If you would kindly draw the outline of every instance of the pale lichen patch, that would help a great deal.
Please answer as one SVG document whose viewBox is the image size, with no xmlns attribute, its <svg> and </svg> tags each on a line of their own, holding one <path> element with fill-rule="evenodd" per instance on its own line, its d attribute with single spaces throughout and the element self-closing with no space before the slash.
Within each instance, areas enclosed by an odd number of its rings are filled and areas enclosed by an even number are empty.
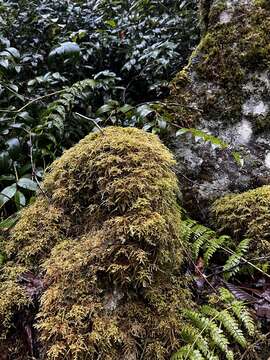
<svg viewBox="0 0 270 360">
<path fill-rule="evenodd" d="M 219 17 L 219 22 L 222 24 L 226 24 L 230 22 L 232 18 L 233 14 L 228 11 L 225 11 L 221 12 L 221 13 Z"/>
<path fill-rule="evenodd" d="M 243 104 L 242 109 L 243 115 L 247 115 L 258 116 L 260 115 L 265 116 L 267 115 L 269 109 L 269 105 L 259 98 L 255 97 L 257 96 L 252 96 Z"/>
<path fill-rule="evenodd" d="M 270 169 L 270 152 L 267 152 L 265 158 L 265 163 L 266 167 Z"/>
</svg>

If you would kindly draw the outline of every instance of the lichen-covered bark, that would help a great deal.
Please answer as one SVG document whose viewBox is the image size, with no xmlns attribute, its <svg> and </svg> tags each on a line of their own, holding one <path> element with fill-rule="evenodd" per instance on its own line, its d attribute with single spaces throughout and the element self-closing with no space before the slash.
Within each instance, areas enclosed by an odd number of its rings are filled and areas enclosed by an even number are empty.
<svg viewBox="0 0 270 360">
<path fill-rule="evenodd" d="M 186 68 L 179 72 L 171 84 L 171 94 L 167 102 L 168 109 L 174 116 L 174 124 L 186 127 L 195 127 L 210 133 L 218 137 L 230 145 L 226 151 L 220 149 L 202 141 L 190 139 L 189 135 L 183 135 L 175 142 L 174 147 L 178 162 L 179 174 L 184 195 L 185 204 L 194 216 L 207 221 L 209 203 L 220 196 L 230 192 L 238 192 L 269 183 L 270 155 L 270 145 L 269 141 L 270 127 L 270 31 L 270 10 L 268 1 L 244 0 L 216 0 L 212 2 L 208 18 L 208 27 L 202 38 L 200 43 L 192 55 Z M 236 164 L 232 155 L 233 150 L 242 155 L 244 165 Z"/>
<path fill-rule="evenodd" d="M 40 359 L 127 359 L 168 359 L 170 355 L 179 345 L 179 333 L 181 329 L 181 308 L 186 305 L 190 294 L 183 286 L 179 273 L 183 258 L 184 245 L 182 241 L 180 228 L 181 218 L 177 203 L 178 183 L 172 169 L 175 163 L 171 155 L 155 136 L 136 129 L 110 127 L 101 132 L 89 135 L 52 164 L 51 171 L 47 174 L 43 185 L 46 198 L 41 194 L 35 203 L 23 211 L 20 219 L 5 246 L 8 259 L 0 274 L 0 327 L 1 335 L 0 348 L 3 353 L 7 352 L 10 359 L 26 359 L 26 354 L 21 351 L 27 334 L 26 350 L 30 356 L 32 351 Z M 29 311 L 33 317 L 28 318 Z"/>
</svg>

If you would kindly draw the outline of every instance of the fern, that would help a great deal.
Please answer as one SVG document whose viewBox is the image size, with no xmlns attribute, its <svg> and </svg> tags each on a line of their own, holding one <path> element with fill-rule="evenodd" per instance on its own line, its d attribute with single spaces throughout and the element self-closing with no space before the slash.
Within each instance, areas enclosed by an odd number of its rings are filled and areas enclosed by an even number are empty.
<svg viewBox="0 0 270 360">
<path fill-rule="evenodd" d="M 82 81 L 77 82 L 70 87 L 65 87 L 63 92 L 58 99 L 52 102 L 43 116 L 41 120 L 41 124 L 38 129 L 47 128 L 55 128 L 58 132 L 61 137 L 64 132 L 64 128 L 66 117 L 73 107 L 77 99 L 85 97 L 89 92 L 89 90 L 93 90 L 97 84 L 95 80 L 91 79 L 87 79 Z"/>
<path fill-rule="evenodd" d="M 184 360 L 186 359 L 186 355 L 189 354 L 188 357 L 191 360 L 205 360 L 205 358 L 204 358 L 199 350 L 194 350 L 191 345 L 187 345 L 183 347 L 178 351 L 178 352 L 173 355 L 171 359 L 174 360 Z"/>
<path fill-rule="evenodd" d="M 215 234 L 215 232 L 191 219 L 188 219 L 182 222 L 182 230 L 184 239 L 188 243 L 192 242 L 192 250 L 194 259 L 196 260 L 199 255 L 200 250 L 204 244 L 208 242 Z"/>
<path fill-rule="evenodd" d="M 176 136 L 183 135 L 181 134 L 189 133 L 193 135 L 194 137 L 199 138 L 207 142 L 209 142 L 213 145 L 221 148 L 222 149 L 227 149 L 229 145 L 219 138 L 212 135 L 202 130 L 201 130 L 194 128 L 181 128 L 176 132 Z"/>
<path fill-rule="evenodd" d="M 236 342 L 244 348 L 245 347 L 247 343 L 242 331 L 239 327 L 237 320 L 225 309 L 221 311 L 213 307 L 208 305 L 204 305 L 201 309 L 202 313 L 214 317 L 220 321 L 224 328 L 232 337 Z"/>
<path fill-rule="evenodd" d="M 206 265 L 208 265 L 211 259 L 218 249 L 220 249 L 223 244 L 226 243 L 227 240 L 230 240 L 230 238 L 231 237 L 223 235 L 225 236 L 215 237 L 208 239 L 208 241 L 206 245 L 206 250 L 204 254 L 204 258 Z"/>
<path fill-rule="evenodd" d="M 245 239 L 240 242 L 236 248 L 232 245 L 233 243 L 230 237 L 226 235 L 217 236 L 216 232 L 207 227 L 202 225 L 191 219 L 186 219 L 188 220 L 183 221 L 183 231 L 182 229 L 184 240 L 188 243 L 192 243 L 192 251 L 194 262 L 198 257 L 200 253 L 202 253 L 205 265 L 208 266 L 211 260 L 216 253 L 220 250 L 225 250 L 226 254 L 229 254 L 223 267 L 224 277 L 227 281 L 231 277 L 235 275 L 239 272 L 241 263 L 243 260 L 243 256 L 248 252 L 250 240 L 249 239 Z"/>
<path fill-rule="evenodd" d="M 190 133 L 194 138 L 198 138 L 204 140 L 202 141 L 208 142 L 214 147 L 218 147 L 224 150 L 229 148 L 229 144 L 225 142 L 221 139 L 205 131 L 195 128 L 181 128 L 176 132 L 176 136 L 179 136 L 186 133 Z M 244 162 L 242 157 L 240 153 L 234 150 L 231 154 L 234 160 L 239 166 L 243 166 Z"/>
<path fill-rule="evenodd" d="M 202 335 L 197 327 L 195 327 L 191 324 L 186 324 L 188 325 L 185 325 L 181 333 L 182 339 L 186 342 L 191 344 L 195 342 L 200 352 L 208 359 L 215 360 L 219 360 L 211 350 L 208 341 Z"/>
<path fill-rule="evenodd" d="M 255 330 L 254 322 L 253 319 L 243 301 L 239 301 L 235 299 L 231 292 L 228 289 L 222 288 L 220 290 L 220 298 L 224 303 L 231 304 L 231 309 L 234 314 L 243 325 L 247 331 L 250 336 L 254 336 Z"/>
<path fill-rule="evenodd" d="M 185 312 L 185 315 L 191 322 L 195 326 L 203 333 L 208 333 L 208 336 L 210 336 L 209 340 L 224 353 L 225 353 L 226 357 L 228 360 L 232 360 L 233 356 L 232 352 L 228 349 L 229 341 L 223 331 L 217 324 L 214 320 L 203 315 L 202 313 L 190 310 L 189 310 Z"/>
<path fill-rule="evenodd" d="M 107 91 L 110 89 L 116 89 L 115 82 L 119 80 L 114 73 L 107 71 L 99 72 L 93 79 L 86 79 L 75 83 L 69 87 L 65 87 L 59 98 L 51 103 L 41 117 L 40 124 L 37 128 L 37 132 L 48 135 L 48 129 L 54 129 L 54 135 L 50 134 L 50 138 L 57 144 L 57 139 L 53 139 L 54 136 L 61 137 L 64 135 L 65 127 L 68 115 L 69 115 L 76 104 L 85 105 L 87 99 L 97 93 Z M 77 123 L 74 123 L 74 131 L 76 134 Z"/>
<path fill-rule="evenodd" d="M 234 252 L 228 259 L 225 264 L 223 268 L 224 272 L 224 278 L 227 280 L 238 272 L 240 268 L 240 264 L 243 258 L 243 257 L 247 252 L 249 248 L 250 239 L 244 239 L 239 243 Z"/>
<path fill-rule="evenodd" d="M 204 305 L 195 310 L 188 310 L 184 311 L 184 316 L 186 321 L 181 333 L 181 340 L 184 345 L 172 356 L 172 360 L 187 360 L 196 359 L 219 360 L 224 357 L 228 360 L 233 360 L 235 354 L 232 345 L 237 342 L 243 350 L 248 345 L 247 336 L 253 336 L 255 331 L 254 322 L 246 306 L 243 302 L 236 300 L 232 293 L 226 289 L 222 288 L 218 298 L 218 302 L 213 305 Z M 248 333 L 245 335 L 245 330 Z"/>
</svg>

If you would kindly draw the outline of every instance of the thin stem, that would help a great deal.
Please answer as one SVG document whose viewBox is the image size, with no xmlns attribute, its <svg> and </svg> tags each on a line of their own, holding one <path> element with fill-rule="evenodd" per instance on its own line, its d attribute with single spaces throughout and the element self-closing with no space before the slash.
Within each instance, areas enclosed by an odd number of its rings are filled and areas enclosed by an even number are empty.
<svg viewBox="0 0 270 360">
<path fill-rule="evenodd" d="M 52 93 L 41 96 L 32 100 L 17 110 L 1 109 L 0 108 L 0 112 L 8 113 L 12 113 L 16 114 L 21 112 L 22 111 L 26 108 L 28 107 L 35 102 L 36 102 L 45 98 L 50 97 L 54 95 L 60 94 L 61 93 L 65 91 L 64 89 L 60 90 L 59 90 Z"/>
<path fill-rule="evenodd" d="M 27 132 L 29 133 L 30 153 L 30 158 L 32 170 L 32 175 L 35 181 L 36 182 L 39 189 L 43 195 L 47 200 L 49 203 L 49 199 L 47 195 L 43 189 L 42 188 L 36 174 L 36 169 L 35 164 L 33 158 L 33 150 L 32 135 L 31 131 Z"/>
<path fill-rule="evenodd" d="M 77 112 L 75 112 L 76 115 L 84 119 L 89 120 L 94 123 L 95 126 L 99 129 L 102 134 L 104 134 L 104 131 L 102 129 L 97 123 L 94 119 L 88 117 Z"/>
<path fill-rule="evenodd" d="M 263 342 L 270 336 L 270 332 L 269 332 L 265 334 L 264 333 L 263 338 L 262 338 L 256 341 L 249 346 L 242 355 L 240 359 L 238 360 L 243 360 L 247 357 L 246 356 L 252 348 L 255 348 L 255 346 L 262 342 Z"/>
<path fill-rule="evenodd" d="M 267 277 L 270 278 L 270 275 L 265 272 L 258 267 L 254 264 L 242 257 L 239 257 L 242 261 L 246 263 L 258 271 L 263 274 Z M 235 252 L 229 249 L 222 246 L 220 246 L 221 249 L 227 252 L 231 255 L 237 254 Z"/>
</svg>

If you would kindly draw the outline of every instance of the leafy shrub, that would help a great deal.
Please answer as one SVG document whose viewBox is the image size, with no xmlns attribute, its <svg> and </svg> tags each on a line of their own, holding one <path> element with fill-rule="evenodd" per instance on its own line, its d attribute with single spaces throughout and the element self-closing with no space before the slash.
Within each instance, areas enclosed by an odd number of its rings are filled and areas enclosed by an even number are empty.
<svg viewBox="0 0 270 360">
<path fill-rule="evenodd" d="M 145 103 L 166 93 L 166 81 L 185 63 L 189 53 L 198 40 L 198 28 L 196 22 L 196 0 L 186 0 L 178 2 L 168 0 L 159 1 L 139 0 L 100 1 L 88 0 L 71 2 L 67 0 L 57 2 L 50 0 L 28 1 L 0 0 L 0 19 L 1 25 L 0 44 L 0 162 L 2 199 L 7 191 L 12 201 L 0 201 L 1 218 L 11 214 L 29 201 L 34 194 L 34 185 L 29 189 L 22 188 L 17 183 L 22 177 L 25 181 L 39 183 L 47 166 L 65 150 L 94 129 L 93 122 L 74 115 L 75 111 L 102 122 L 104 126 L 111 125 L 137 126 L 142 128 L 147 116 L 147 129 L 163 131 L 164 123 L 161 116 L 152 117 L 154 113 Z M 94 87 L 79 88 L 86 78 Z M 71 92 L 77 87 L 76 96 L 70 100 Z M 64 102 L 73 102 L 68 107 Z"/>
</svg>

